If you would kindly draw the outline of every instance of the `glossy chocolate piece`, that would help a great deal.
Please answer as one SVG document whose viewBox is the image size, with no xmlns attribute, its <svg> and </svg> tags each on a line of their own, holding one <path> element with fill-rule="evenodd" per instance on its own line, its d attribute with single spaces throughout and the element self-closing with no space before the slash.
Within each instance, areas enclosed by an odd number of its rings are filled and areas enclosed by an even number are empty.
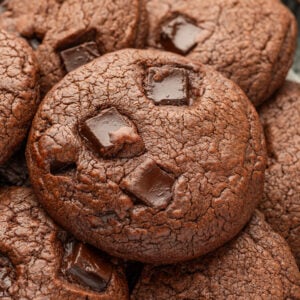
<svg viewBox="0 0 300 300">
<path fill-rule="evenodd" d="M 32 37 L 34 38 L 28 39 L 27 40 L 29 44 L 32 48 L 32 49 L 36 50 L 40 45 L 42 42 L 42 40 L 36 37 Z"/>
<path fill-rule="evenodd" d="M 177 53 L 184 55 L 188 54 L 197 44 L 197 38 L 202 30 L 190 21 L 182 16 L 177 16 L 169 21 L 161 27 L 161 33 L 160 40 L 161 44 L 165 50 Z"/>
<path fill-rule="evenodd" d="M 99 49 L 98 51 L 97 44 L 94 42 L 87 42 L 77 46 L 64 50 L 60 52 L 66 71 L 69 72 L 87 63 L 100 56 Z"/>
<path fill-rule="evenodd" d="M 132 172 L 121 182 L 121 186 L 123 189 L 131 194 L 144 204 L 158 209 L 163 209 L 167 207 L 172 197 L 172 188 L 174 184 L 175 179 L 163 170 L 151 159 L 147 159 L 145 162 L 138 167 Z"/>
<path fill-rule="evenodd" d="M 139 135 L 138 135 L 134 126 L 127 118 L 123 116 L 118 112 L 116 108 L 110 108 L 104 110 L 98 115 L 85 121 L 81 127 L 81 131 L 85 138 L 89 140 L 93 144 L 94 148 L 98 150 L 103 156 L 107 155 L 108 156 L 116 154 L 127 144 L 134 144 L 136 143 L 141 144 L 141 139 Z M 143 148 L 142 146 L 137 148 Z M 139 153 L 141 149 L 138 149 Z M 137 151 L 132 151 L 135 153 Z"/>
<path fill-rule="evenodd" d="M 2 295 L 1 292 L 6 290 L 10 288 L 16 276 L 14 267 L 13 266 L 10 260 L 0 252 L 0 296 Z"/>
<path fill-rule="evenodd" d="M 86 286 L 95 291 L 100 292 L 106 289 L 106 287 L 110 280 L 112 275 L 112 269 L 110 265 L 104 262 L 99 255 L 88 246 L 81 243 L 72 242 L 68 246 L 68 250 L 66 254 L 65 261 L 65 265 L 62 270 L 67 276 L 70 281 Z"/>
<path fill-rule="evenodd" d="M 156 105 L 177 105 L 177 106 L 189 104 L 188 89 L 188 80 L 187 71 L 182 68 L 165 68 L 153 67 L 148 69 L 148 75 L 146 87 L 147 97 L 152 100 L 153 100 Z"/>
</svg>

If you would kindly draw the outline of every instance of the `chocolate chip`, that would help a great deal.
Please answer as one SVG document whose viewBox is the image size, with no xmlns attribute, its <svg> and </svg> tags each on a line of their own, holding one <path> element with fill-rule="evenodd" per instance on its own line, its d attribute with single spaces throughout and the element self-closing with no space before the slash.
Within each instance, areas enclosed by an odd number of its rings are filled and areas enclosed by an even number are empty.
<svg viewBox="0 0 300 300">
<path fill-rule="evenodd" d="M 155 104 L 160 105 L 189 105 L 188 88 L 188 80 L 187 71 L 182 68 L 166 68 L 152 67 L 148 69 L 148 74 L 146 86 L 146 94 L 149 99 L 153 100 Z"/>
<path fill-rule="evenodd" d="M 189 53 L 197 44 L 197 38 L 201 30 L 200 28 L 196 26 L 190 21 L 186 18 L 182 16 L 177 16 L 169 21 L 161 27 L 161 33 L 160 40 L 161 44 L 165 50 L 185 55 Z"/>
<path fill-rule="evenodd" d="M 100 56 L 99 49 L 98 51 L 97 44 L 94 42 L 87 42 L 80 45 L 64 50 L 60 52 L 66 71 L 69 72 L 87 63 Z"/>
<path fill-rule="evenodd" d="M 133 195 L 138 199 L 145 205 L 160 209 L 163 209 L 167 207 L 172 197 L 172 188 L 174 184 L 175 180 L 174 178 L 163 170 L 151 159 L 147 159 L 144 163 L 139 166 L 124 179 L 122 180 L 121 184 L 121 188 Z"/>
<path fill-rule="evenodd" d="M 133 124 L 126 117 L 121 115 L 115 108 L 110 108 L 104 110 L 98 115 L 85 121 L 81 127 L 81 131 L 84 137 L 92 143 L 95 149 L 97 149 L 102 155 L 107 156 L 115 155 L 127 145 L 138 145 L 136 146 L 132 146 L 132 151 L 129 149 L 125 149 L 124 153 L 121 154 L 120 157 L 130 157 L 141 152 L 144 147 L 144 145 Z"/>
<path fill-rule="evenodd" d="M 62 269 L 62 271 L 67 277 L 70 282 L 79 284 L 88 287 L 94 291 L 101 292 L 105 290 L 111 278 L 112 274 L 112 269 L 110 265 L 105 263 L 97 253 L 88 246 L 81 243 L 71 242 L 67 248 L 65 259 Z"/>
</svg>

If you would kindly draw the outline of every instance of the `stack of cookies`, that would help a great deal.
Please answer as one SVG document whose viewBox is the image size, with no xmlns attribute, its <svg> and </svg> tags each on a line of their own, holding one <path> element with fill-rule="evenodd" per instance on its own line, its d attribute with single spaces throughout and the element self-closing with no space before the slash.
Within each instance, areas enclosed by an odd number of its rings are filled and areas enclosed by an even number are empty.
<svg viewBox="0 0 300 300">
<path fill-rule="evenodd" d="M 3 0 L 0 5 L 0 282 L 0 299 L 110 299 L 114 300 L 283 299 L 300 299 L 300 84 L 285 79 L 293 63 L 297 38 L 297 22 L 291 11 L 278 0 L 113 0 Z"/>
</svg>

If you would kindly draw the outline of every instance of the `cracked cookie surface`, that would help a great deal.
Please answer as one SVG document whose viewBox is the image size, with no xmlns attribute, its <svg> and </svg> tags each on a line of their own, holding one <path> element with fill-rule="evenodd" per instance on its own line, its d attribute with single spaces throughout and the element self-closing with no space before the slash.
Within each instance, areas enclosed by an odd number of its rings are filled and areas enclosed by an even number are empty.
<svg viewBox="0 0 300 300">
<path fill-rule="evenodd" d="M 70 73 L 46 96 L 34 119 L 27 148 L 28 165 L 32 184 L 42 204 L 53 218 L 77 237 L 115 256 L 138 261 L 161 263 L 181 261 L 193 258 L 206 253 L 221 245 L 237 234 L 249 219 L 262 194 L 266 153 L 263 136 L 257 113 L 242 91 L 233 83 L 211 68 L 198 64 L 178 55 L 154 50 L 138 50 L 128 49 L 108 54 Z"/>
<path fill-rule="evenodd" d="M 293 256 L 287 244 L 282 237 L 272 231 L 271 227 L 266 223 L 262 214 L 256 211 L 250 222 L 237 237 L 222 247 L 204 257 L 183 264 L 164 266 L 145 266 L 138 283 L 131 296 L 132 300 L 142 299 L 147 300 L 183 299 L 187 300 L 210 299 L 272 299 L 276 300 L 287 299 L 300 299 L 300 274 Z"/>
<path fill-rule="evenodd" d="M 75 299 L 97 299 L 101 300 L 108 299 L 127 299 L 128 295 L 126 279 L 122 269 L 117 265 L 111 263 L 104 256 L 88 246 L 67 238 L 67 234 L 56 226 L 39 205 L 31 188 L 0 188 L 0 228 L 0 299 Z"/>
<path fill-rule="evenodd" d="M 291 13 L 278 0 L 257 0 L 253 1 L 225 0 L 210 1 L 204 0 L 148 0 L 147 5 L 149 24 L 148 46 L 181 53 L 189 58 L 212 66 L 239 85 L 256 107 L 274 93 L 283 83 L 292 62 L 296 45 L 297 27 L 295 19 Z"/>
<path fill-rule="evenodd" d="M 41 70 L 41 90 L 43 95 L 68 72 L 106 53 L 125 48 L 138 48 L 143 46 L 145 41 L 147 28 L 147 20 L 144 0 L 119 0 L 115 1 L 105 0 L 69 0 L 59 1 L 51 0 L 25 1 L 25 3 L 18 1 L 8 0 L 7 9 L 0 18 L 0 25 L 17 32 L 27 39 L 30 44 L 36 49 L 36 54 Z M 23 5 L 26 13 L 21 13 Z"/>
<path fill-rule="evenodd" d="M 30 126 L 33 117 L 36 110 L 39 98 L 38 73 L 38 67 L 31 48 L 22 40 L 2 30 L 0 32 L 0 122 L 0 164 L 5 163 L 8 158 L 16 151 L 25 137 Z"/>
<path fill-rule="evenodd" d="M 300 84 L 287 81 L 283 87 L 266 103 L 259 109 L 260 116 L 264 129 L 266 139 L 268 154 L 268 162 L 266 170 L 266 179 L 263 199 L 260 204 L 260 208 L 266 216 L 267 221 L 270 223 L 274 230 L 281 234 L 288 242 L 296 258 L 298 265 L 300 265 Z"/>
</svg>

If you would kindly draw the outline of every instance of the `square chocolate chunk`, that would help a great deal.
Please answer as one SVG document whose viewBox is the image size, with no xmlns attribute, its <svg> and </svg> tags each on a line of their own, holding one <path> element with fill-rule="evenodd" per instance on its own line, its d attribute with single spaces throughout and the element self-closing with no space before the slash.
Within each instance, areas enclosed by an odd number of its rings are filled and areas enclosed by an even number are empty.
<svg viewBox="0 0 300 300">
<path fill-rule="evenodd" d="M 184 55 L 188 54 L 197 44 L 197 38 L 202 30 L 195 25 L 189 20 L 182 16 L 177 16 L 171 20 L 167 23 L 162 26 L 161 31 L 161 44 L 165 50 L 172 52 L 178 53 Z"/>
<path fill-rule="evenodd" d="M 98 51 L 97 44 L 94 42 L 87 42 L 80 45 L 64 50 L 60 52 L 61 56 L 67 72 L 69 72 L 87 63 L 100 56 L 99 49 Z"/>
<path fill-rule="evenodd" d="M 137 132 L 135 127 L 130 120 L 120 114 L 116 108 L 110 108 L 104 110 L 98 115 L 87 120 L 81 125 L 81 132 L 86 139 L 93 145 L 93 147 L 103 155 L 107 156 L 116 155 L 126 144 L 131 145 L 133 144 L 142 146 L 141 139 Z M 132 149 L 135 147 L 131 147 Z"/>
<path fill-rule="evenodd" d="M 140 201 L 144 204 L 158 209 L 165 209 L 168 205 L 172 197 L 172 189 L 175 181 L 174 177 L 170 175 L 159 167 L 152 159 L 147 159 L 144 163 L 139 166 L 125 178 L 123 180 L 121 183 L 121 188 L 133 195 Z"/>
<path fill-rule="evenodd" d="M 188 88 L 188 80 L 187 71 L 182 68 L 167 68 L 151 67 L 148 71 L 148 76 L 146 86 L 147 97 L 152 100 L 158 105 L 189 105 Z"/>
<path fill-rule="evenodd" d="M 80 284 L 87 286 L 93 290 L 101 292 L 105 289 L 107 285 L 111 278 L 112 271 L 111 266 L 107 264 L 95 253 L 86 246 L 80 243 L 76 245 L 71 256 L 68 259 L 66 272 L 71 279 Z"/>
</svg>

